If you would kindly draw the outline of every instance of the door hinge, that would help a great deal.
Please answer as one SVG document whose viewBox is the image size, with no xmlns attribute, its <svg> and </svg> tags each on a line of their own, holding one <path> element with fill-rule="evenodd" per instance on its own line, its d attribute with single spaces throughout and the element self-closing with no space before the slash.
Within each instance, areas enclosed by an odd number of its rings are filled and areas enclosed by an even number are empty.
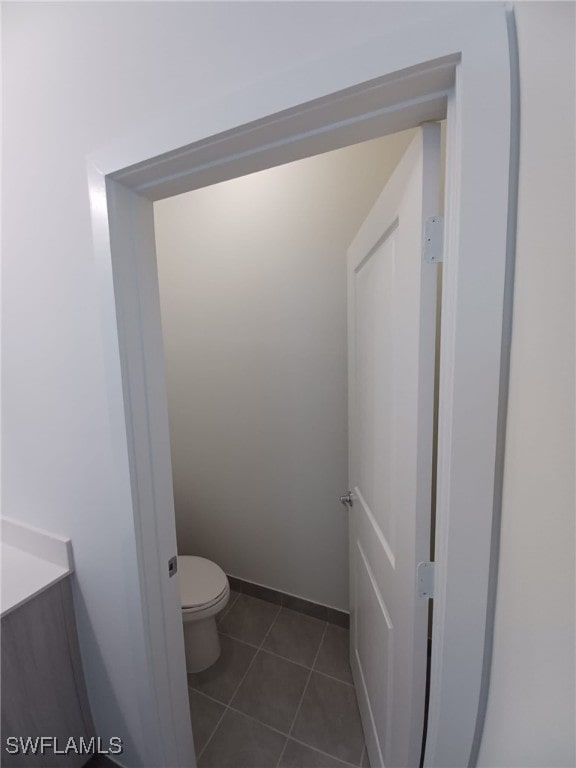
<svg viewBox="0 0 576 768">
<path fill-rule="evenodd" d="M 444 244 L 443 240 L 444 230 L 444 218 L 440 216 L 433 216 L 426 219 L 424 225 L 423 248 L 423 260 L 428 263 L 439 263 L 443 261 L 443 250 Z"/>
<path fill-rule="evenodd" d="M 420 562 L 417 567 L 417 596 L 423 598 L 434 598 L 434 585 L 435 563 L 427 561 L 425 562 Z"/>
<path fill-rule="evenodd" d="M 168 567 L 169 577 L 171 577 L 176 573 L 178 568 L 177 561 L 177 557 L 176 555 L 169 559 L 168 563 Z"/>
</svg>

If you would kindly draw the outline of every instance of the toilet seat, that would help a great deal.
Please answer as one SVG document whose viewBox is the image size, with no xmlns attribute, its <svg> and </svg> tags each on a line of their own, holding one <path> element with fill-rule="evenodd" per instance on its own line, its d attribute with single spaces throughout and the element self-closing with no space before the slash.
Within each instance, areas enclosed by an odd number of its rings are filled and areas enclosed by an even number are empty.
<svg viewBox="0 0 576 768">
<path fill-rule="evenodd" d="M 225 573 L 219 566 L 211 561 L 201 557 L 184 555 L 178 557 L 178 568 L 180 588 L 181 606 L 184 614 L 189 614 L 207 610 L 216 606 L 223 600 L 227 600 L 229 593 L 229 584 Z"/>
<path fill-rule="evenodd" d="M 189 607 L 184 607 L 181 609 L 184 620 L 191 620 L 192 616 L 195 619 L 202 617 L 206 617 L 211 615 L 216 614 L 220 611 L 220 607 L 225 605 L 228 601 L 229 597 L 229 590 L 227 587 L 222 594 L 215 600 L 199 606 Z"/>
</svg>

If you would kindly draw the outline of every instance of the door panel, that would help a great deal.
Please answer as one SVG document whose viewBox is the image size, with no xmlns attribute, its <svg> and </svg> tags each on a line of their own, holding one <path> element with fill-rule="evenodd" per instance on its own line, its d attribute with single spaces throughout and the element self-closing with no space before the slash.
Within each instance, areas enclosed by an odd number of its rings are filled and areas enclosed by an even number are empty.
<svg viewBox="0 0 576 768">
<path fill-rule="evenodd" d="M 438 212 L 440 145 L 440 126 L 431 123 L 421 128 L 350 246 L 348 255 L 350 484 L 355 500 L 350 516 L 351 610 L 351 662 L 372 766 L 415 768 L 419 763 L 423 724 L 426 675 L 428 602 L 416 594 L 416 564 L 429 559 L 434 387 L 435 327 L 437 265 L 422 262 L 423 221 Z"/>
<path fill-rule="evenodd" d="M 393 665 L 394 635 L 391 619 L 365 554 L 359 542 L 357 542 L 357 555 L 355 565 L 357 569 L 358 600 L 355 629 L 356 639 L 355 643 L 358 667 L 362 672 L 372 670 L 374 674 L 364 677 L 364 685 L 374 718 L 374 727 L 376 731 L 378 745 L 388 743 L 389 737 L 388 728 L 390 724 L 387 708 L 392 692 L 394 670 Z M 379 645 L 370 641 L 372 637 L 379 637 Z"/>
<path fill-rule="evenodd" d="M 395 348 L 394 285 L 395 235 L 397 230 L 395 226 L 391 233 L 360 264 L 354 271 L 356 311 L 356 328 L 355 369 L 358 403 L 358 444 L 358 465 L 357 486 L 361 491 L 363 508 L 368 509 L 393 563 L 394 537 L 394 519 L 391 513 L 391 479 L 394 474 L 394 402 L 393 379 L 388 374 L 389 365 L 394 366 Z"/>
</svg>

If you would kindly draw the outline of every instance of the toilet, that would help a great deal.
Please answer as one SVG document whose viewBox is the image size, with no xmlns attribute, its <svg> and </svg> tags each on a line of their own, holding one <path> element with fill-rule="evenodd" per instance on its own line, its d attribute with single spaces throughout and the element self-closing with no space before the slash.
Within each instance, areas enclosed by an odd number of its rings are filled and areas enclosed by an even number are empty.
<svg viewBox="0 0 576 768">
<path fill-rule="evenodd" d="M 187 673 L 199 672 L 211 666 L 220 656 L 220 645 L 216 624 L 216 615 L 223 610 L 229 601 L 230 589 L 226 574 L 218 565 L 202 557 L 184 555 L 178 557 L 178 568 L 186 657 Z"/>
</svg>

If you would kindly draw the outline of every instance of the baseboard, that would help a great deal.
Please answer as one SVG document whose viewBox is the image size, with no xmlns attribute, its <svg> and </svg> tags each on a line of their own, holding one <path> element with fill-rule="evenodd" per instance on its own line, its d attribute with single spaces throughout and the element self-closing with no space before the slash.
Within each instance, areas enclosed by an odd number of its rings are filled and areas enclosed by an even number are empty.
<svg viewBox="0 0 576 768">
<path fill-rule="evenodd" d="M 243 594 L 261 599 L 348 629 L 349 625 L 349 613 L 282 592 L 268 587 L 228 575 L 229 582 L 232 589 Z"/>
</svg>

